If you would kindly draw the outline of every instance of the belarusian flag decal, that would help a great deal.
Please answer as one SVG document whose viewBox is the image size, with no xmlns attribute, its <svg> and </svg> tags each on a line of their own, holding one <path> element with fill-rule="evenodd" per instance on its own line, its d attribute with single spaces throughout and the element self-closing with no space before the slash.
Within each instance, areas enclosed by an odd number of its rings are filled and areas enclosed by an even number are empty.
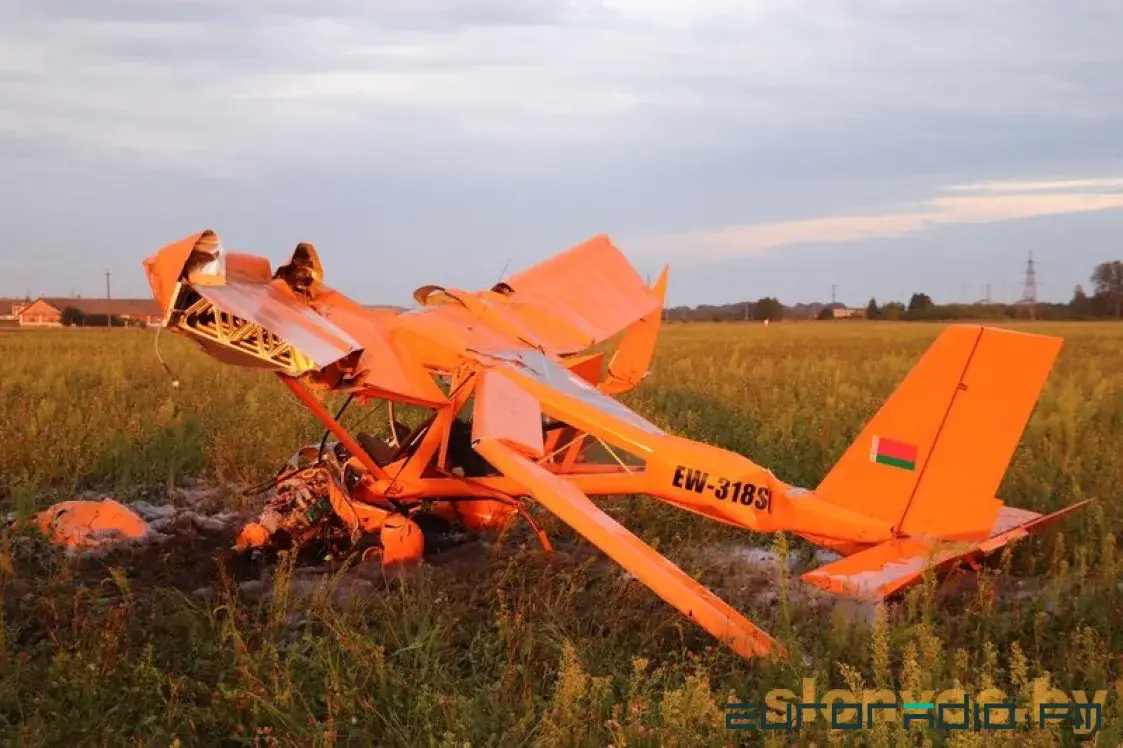
<svg viewBox="0 0 1123 748">
<path fill-rule="evenodd" d="M 916 445 L 881 437 L 874 437 L 872 442 L 870 458 L 872 462 L 888 465 L 908 470 L 915 470 L 918 450 Z"/>
</svg>

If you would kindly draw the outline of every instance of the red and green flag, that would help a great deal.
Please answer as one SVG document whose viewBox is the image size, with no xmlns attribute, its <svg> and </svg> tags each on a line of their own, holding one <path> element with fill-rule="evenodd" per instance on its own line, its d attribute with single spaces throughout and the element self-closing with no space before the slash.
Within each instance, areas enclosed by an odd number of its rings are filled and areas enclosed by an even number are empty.
<svg viewBox="0 0 1123 748">
<path fill-rule="evenodd" d="M 871 450 L 871 461 L 881 464 L 888 465 L 908 470 L 915 470 L 916 466 L 918 449 L 916 445 L 882 437 L 874 437 Z"/>
</svg>

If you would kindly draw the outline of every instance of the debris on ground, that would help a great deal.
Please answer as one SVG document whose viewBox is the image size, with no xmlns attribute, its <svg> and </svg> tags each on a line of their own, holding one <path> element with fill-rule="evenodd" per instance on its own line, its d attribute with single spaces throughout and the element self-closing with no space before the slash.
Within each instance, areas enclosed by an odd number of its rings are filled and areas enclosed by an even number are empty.
<svg viewBox="0 0 1123 748">
<path fill-rule="evenodd" d="M 32 516 L 32 522 L 49 541 L 62 548 L 70 555 L 101 555 L 117 548 L 162 544 L 187 530 L 204 535 L 231 534 L 247 520 L 245 512 L 227 511 L 215 514 L 206 514 L 191 508 L 167 504 L 155 505 L 145 501 L 137 501 L 127 505 L 107 497 L 98 500 L 76 499 L 57 503 Z"/>
<path fill-rule="evenodd" d="M 33 522 L 53 544 L 62 547 L 67 555 L 100 560 L 120 552 L 130 557 L 157 549 L 165 557 L 174 545 L 185 551 L 201 565 L 206 558 L 243 559 L 234 575 L 239 595 L 250 601 L 268 602 L 277 591 L 273 565 L 260 551 L 237 547 L 242 533 L 263 515 L 249 511 L 217 511 L 219 491 L 202 485 L 171 498 L 176 504 L 138 500 L 125 505 L 111 498 L 85 498 L 59 502 L 33 516 Z M 836 556 L 820 549 L 811 556 L 794 552 L 788 556 L 784 575 L 780 556 L 766 548 L 734 543 L 700 546 L 681 560 L 705 570 L 706 576 L 721 578 L 726 592 L 756 610 L 776 606 L 780 596 L 780 579 L 787 578 L 789 602 L 807 610 L 837 610 L 852 621 L 873 622 L 875 605 L 861 601 L 835 597 L 800 582 L 799 575 L 804 565 L 830 563 Z M 286 581 L 287 595 L 301 599 L 326 592 L 334 606 L 343 608 L 375 592 L 384 582 L 389 572 L 381 563 L 362 563 L 338 576 L 340 558 L 329 550 L 312 554 L 295 565 Z M 445 532 L 442 541 L 426 549 L 426 565 L 475 565 L 491 554 L 492 543 L 471 534 Z M 183 577 L 174 584 L 197 599 L 214 599 L 218 579 L 189 563 L 193 570 L 178 567 Z M 553 561 L 579 564 L 592 559 L 608 562 L 590 546 L 561 542 L 554 545 Z M 620 582 L 635 580 L 630 573 L 620 572 Z M 970 586 L 969 575 L 958 582 Z"/>
<path fill-rule="evenodd" d="M 148 524 L 134 511 L 114 500 L 106 498 L 100 501 L 63 501 L 36 515 L 34 519 L 40 531 L 54 543 L 69 548 L 95 547 L 121 540 L 145 538 L 149 532 Z"/>
</svg>

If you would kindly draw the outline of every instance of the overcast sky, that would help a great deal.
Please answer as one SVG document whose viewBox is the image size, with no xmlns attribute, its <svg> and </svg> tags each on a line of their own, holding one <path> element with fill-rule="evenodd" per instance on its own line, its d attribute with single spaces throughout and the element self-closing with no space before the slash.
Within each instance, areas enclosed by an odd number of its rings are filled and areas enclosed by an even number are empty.
<svg viewBox="0 0 1123 748">
<path fill-rule="evenodd" d="M 284 260 L 298 241 L 312 241 L 320 251 L 328 283 L 367 303 L 407 303 L 412 289 L 427 282 L 475 289 L 601 232 L 609 234 L 643 274 L 671 262 L 669 303 L 724 303 L 776 294 L 786 303 L 837 298 L 853 305 L 926 291 L 938 301 L 976 300 L 989 282 L 995 300 L 1019 297 L 1027 252 L 1037 260 L 1039 297 L 1066 301 L 1099 261 L 1123 257 L 1123 2 L 1087 0 L 739 0 L 399 0 L 3 0 L 0 17 L 0 295 L 104 294 L 104 271 L 111 270 L 114 296 L 148 296 L 140 261 L 161 245 L 209 227 L 230 247 Z"/>
</svg>

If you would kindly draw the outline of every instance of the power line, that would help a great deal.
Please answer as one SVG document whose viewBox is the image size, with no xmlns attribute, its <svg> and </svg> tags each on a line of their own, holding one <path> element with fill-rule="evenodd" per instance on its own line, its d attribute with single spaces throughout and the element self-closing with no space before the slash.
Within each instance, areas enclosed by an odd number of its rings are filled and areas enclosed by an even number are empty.
<svg viewBox="0 0 1123 748">
<path fill-rule="evenodd" d="M 1036 270 L 1031 249 L 1029 253 L 1024 276 L 1022 296 L 1018 303 L 1027 306 L 1029 310 L 1029 315 L 1031 319 L 1035 318 L 1037 299 Z"/>
<path fill-rule="evenodd" d="M 1032 252 L 1030 249 L 1025 272 L 1021 303 L 1036 304 L 1037 300 L 1036 272 Z"/>
</svg>

